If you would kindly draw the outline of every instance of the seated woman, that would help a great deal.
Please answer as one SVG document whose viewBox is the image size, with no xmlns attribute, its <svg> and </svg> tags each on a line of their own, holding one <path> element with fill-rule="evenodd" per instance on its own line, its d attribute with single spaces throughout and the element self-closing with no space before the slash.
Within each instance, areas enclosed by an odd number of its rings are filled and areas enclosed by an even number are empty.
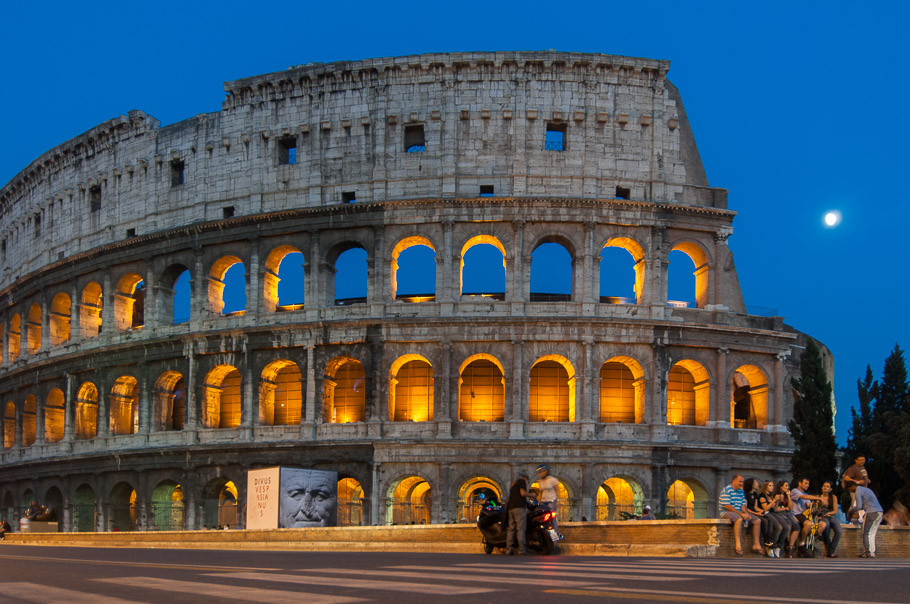
<svg viewBox="0 0 910 604">
<path fill-rule="evenodd" d="M 789 495 L 790 487 L 789 482 L 781 480 L 777 483 L 773 494 L 774 498 L 773 508 L 777 519 L 785 526 L 784 530 L 789 536 L 784 551 L 784 556 L 792 558 L 795 550 L 795 545 L 800 533 L 800 526 L 791 512 L 791 503 Z"/>
<path fill-rule="evenodd" d="M 836 551 L 841 535 L 842 530 L 838 516 L 838 501 L 833 492 L 833 484 L 829 481 L 822 483 L 822 508 L 820 517 L 824 517 L 827 524 L 826 530 L 822 532 L 822 539 L 825 544 L 827 557 L 834 558 L 838 557 Z"/>
<path fill-rule="evenodd" d="M 767 553 L 769 557 L 780 557 L 781 550 L 785 547 L 787 540 L 789 523 L 784 521 L 775 510 L 777 501 L 774 496 L 774 484 L 771 480 L 763 483 L 756 505 L 764 512 L 762 527 L 765 532 Z"/>
</svg>

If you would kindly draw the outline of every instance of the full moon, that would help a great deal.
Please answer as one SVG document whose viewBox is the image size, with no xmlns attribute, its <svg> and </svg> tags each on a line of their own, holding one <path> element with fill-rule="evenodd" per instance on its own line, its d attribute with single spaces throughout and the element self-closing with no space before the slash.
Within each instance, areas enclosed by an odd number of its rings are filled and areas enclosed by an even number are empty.
<svg viewBox="0 0 910 604">
<path fill-rule="evenodd" d="M 841 220 L 841 216 L 840 212 L 836 211 L 830 211 L 825 214 L 823 219 L 826 226 L 831 227 L 837 226 Z"/>
</svg>

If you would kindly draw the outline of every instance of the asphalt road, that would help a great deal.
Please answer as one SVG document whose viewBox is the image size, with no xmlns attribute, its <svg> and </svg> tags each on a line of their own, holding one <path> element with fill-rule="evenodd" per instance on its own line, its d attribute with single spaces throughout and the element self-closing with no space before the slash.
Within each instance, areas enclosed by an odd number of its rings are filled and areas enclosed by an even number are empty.
<svg viewBox="0 0 910 604">
<path fill-rule="evenodd" d="M 849 558 L 805 560 L 751 558 L 715 559 L 500 556 L 398 553 L 330 553 L 78 548 L 61 548 L 1 544 L 0 549 L 0 602 L 120 604 L 124 603 L 275 602 L 337 603 L 352 602 L 440 603 L 450 602 L 643 602 L 730 603 L 907 604 L 910 600 L 910 560 Z"/>
</svg>

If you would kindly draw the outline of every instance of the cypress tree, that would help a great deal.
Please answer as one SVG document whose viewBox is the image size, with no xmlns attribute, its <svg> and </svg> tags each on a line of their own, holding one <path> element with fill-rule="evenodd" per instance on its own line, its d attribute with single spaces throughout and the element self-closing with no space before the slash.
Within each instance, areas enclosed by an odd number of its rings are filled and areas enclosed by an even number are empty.
<svg viewBox="0 0 910 604">
<path fill-rule="evenodd" d="M 836 461 L 836 443 L 833 427 L 834 417 L 832 399 L 832 386 L 824 369 L 819 348 L 813 340 L 809 339 L 805 350 L 800 357 L 800 377 L 791 379 L 796 394 L 793 417 L 787 425 L 795 443 L 795 450 L 791 459 L 791 467 L 794 481 L 804 477 L 808 478 L 815 489 L 825 481 L 837 479 Z"/>
<path fill-rule="evenodd" d="M 895 454 L 899 446 L 903 415 L 907 409 L 908 394 L 907 369 L 901 348 L 897 344 L 885 362 L 883 377 L 879 385 L 871 420 L 871 427 L 867 440 L 869 452 L 868 471 L 872 489 L 876 492 L 883 507 L 887 510 L 892 504 L 895 494 L 903 484 L 895 466 Z"/>
<path fill-rule="evenodd" d="M 845 468 L 850 466 L 858 455 L 868 456 L 868 437 L 871 429 L 873 404 L 878 388 L 878 383 L 874 380 L 873 371 L 868 364 L 864 380 L 857 380 L 857 389 L 860 410 L 858 414 L 855 408 L 851 406 L 852 424 L 848 436 L 844 459 Z"/>
</svg>

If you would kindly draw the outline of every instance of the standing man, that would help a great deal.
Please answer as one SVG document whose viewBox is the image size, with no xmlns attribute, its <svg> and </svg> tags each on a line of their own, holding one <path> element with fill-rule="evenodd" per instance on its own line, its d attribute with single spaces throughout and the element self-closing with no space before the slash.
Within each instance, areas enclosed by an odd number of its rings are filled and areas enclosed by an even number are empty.
<svg viewBox="0 0 910 604">
<path fill-rule="evenodd" d="M 506 555 L 515 555 L 514 544 L 517 540 L 518 553 L 525 556 L 528 552 L 526 543 L 527 509 L 526 497 L 527 493 L 527 476 L 521 475 L 512 483 L 506 507 L 506 512 L 508 519 L 508 524 L 506 544 Z"/>
<path fill-rule="evenodd" d="M 558 530 L 557 523 L 558 491 L 557 488 L 560 482 L 554 477 L 549 474 L 549 465 L 544 463 L 539 465 L 536 469 L 538 486 L 540 490 L 540 503 L 548 508 L 554 513 L 553 526 L 553 530 Z"/>
<path fill-rule="evenodd" d="M 854 497 L 853 505 L 847 513 L 848 517 L 854 512 L 864 511 L 864 515 L 862 527 L 863 535 L 863 544 L 864 552 L 858 557 L 865 558 L 875 558 L 876 546 L 875 542 L 877 531 L 883 516 L 883 510 L 874 493 L 868 488 L 861 486 L 857 483 L 852 483 L 848 488 Z"/>
<path fill-rule="evenodd" d="M 740 473 L 733 477 L 731 484 L 725 487 L 719 496 L 720 518 L 730 519 L 733 524 L 735 544 L 735 552 L 738 556 L 743 554 L 741 537 L 742 527 L 752 525 L 753 529 L 753 552 L 761 555 L 762 551 L 760 544 L 760 525 L 761 521 L 758 517 L 754 517 L 749 513 L 743 488 L 744 478 Z"/>
<path fill-rule="evenodd" d="M 866 458 L 860 454 L 854 459 L 854 465 L 850 466 L 843 475 L 842 482 L 842 488 L 849 489 L 850 484 L 854 484 L 869 488 L 871 483 L 865 466 Z"/>
</svg>

